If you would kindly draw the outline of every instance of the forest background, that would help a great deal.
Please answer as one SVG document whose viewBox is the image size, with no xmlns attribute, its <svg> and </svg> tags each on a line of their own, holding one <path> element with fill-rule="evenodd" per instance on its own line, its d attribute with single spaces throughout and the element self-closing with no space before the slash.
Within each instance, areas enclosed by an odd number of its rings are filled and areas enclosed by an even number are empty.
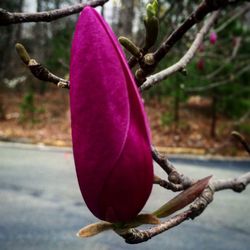
<svg viewBox="0 0 250 250">
<path fill-rule="evenodd" d="M 250 29 L 250 8 L 246 6 L 230 7 L 221 13 L 221 17 L 202 43 L 195 57 L 187 67 L 186 71 L 173 75 L 160 84 L 146 92 L 143 96 L 151 127 L 153 143 L 163 151 L 177 153 L 245 155 L 239 144 L 232 141 L 230 134 L 232 130 L 236 130 L 249 139 L 250 135 Z M 68 78 L 71 40 L 77 18 L 77 14 L 49 23 L 36 23 L 20 24 L 1 27 L 0 46 L 0 139 L 37 143 L 60 146 L 71 146 L 70 116 L 68 94 L 66 90 L 58 91 L 56 87 L 48 83 L 35 79 L 19 59 L 15 50 L 15 43 L 20 42 L 25 45 L 31 56 L 56 74 Z M 122 35 L 128 37 L 139 45 L 143 42 L 145 34 L 143 20 L 145 13 L 145 1 L 141 0 L 113 0 L 98 9 L 110 24 L 118 37 Z M 155 48 L 159 45 L 165 36 L 170 34 L 196 7 L 200 1 L 188 0 L 160 0 L 159 7 L 160 32 Z M 81 1 L 61 0 L 12 0 L 0 2 L 0 8 L 12 11 L 40 11 L 60 8 Z M 156 71 L 163 69 L 173 64 L 183 56 L 190 46 L 200 25 L 190 30 L 183 38 L 160 63 Z M 211 41 L 211 34 L 216 34 L 217 40 Z"/>
</svg>

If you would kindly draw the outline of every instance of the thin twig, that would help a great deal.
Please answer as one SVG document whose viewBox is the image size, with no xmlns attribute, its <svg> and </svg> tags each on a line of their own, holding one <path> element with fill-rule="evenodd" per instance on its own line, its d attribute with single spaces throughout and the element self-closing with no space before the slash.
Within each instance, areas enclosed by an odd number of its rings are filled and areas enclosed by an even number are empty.
<svg viewBox="0 0 250 250">
<path fill-rule="evenodd" d="M 177 170 L 173 165 L 168 159 L 165 155 L 161 155 L 152 145 L 151 150 L 153 159 L 168 175 L 168 180 L 169 180 L 171 184 L 171 188 L 168 188 L 174 191 L 178 191 L 183 190 L 191 186 L 194 182 L 195 181 L 179 172 Z M 167 183 L 163 183 L 162 181 L 162 186 L 166 185 L 166 186 L 170 187 Z"/>
<path fill-rule="evenodd" d="M 231 134 L 232 136 L 240 142 L 246 151 L 250 154 L 250 146 L 247 142 L 245 138 L 238 132 L 237 131 L 233 131 Z"/>
<path fill-rule="evenodd" d="M 58 9 L 47 11 L 31 13 L 15 13 L 9 12 L 3 9 L 0 9 L 0 26 L 2 26 L 19 23 L 32 22 L 49 22 L 71 15 L 76 14 L 82 11 L 82 9 L 86 7 L 87 6 L 97 7 L 98 6 L 102 6 L 107 2 L 110 0 L 93 0 L 86 3 L 81 3 L 60 9 Z"/>
<path fill-rule="evenodd" d="M 219 15 L 219 11 L 213 13 L 211 17 L 208 20 L 203 26 L 196 36 L 195 40 L 194 41 L 189 49 L 186 53 L 178 62 L 167 68 L 147 78 L 146 82 L 140 87 L 141 91 L 146 90 L 155 85 L 161 81 L 169 77 L 169 76 L 186 68 L 187 65 L 192 59 L 195 55 L 196 52 L 199 48 L 205 36 L 209 30 L 213 25 Z"/>
<path fill-rule="evenodd" d="M 223 9 L 228 6 L 226 5 L 233 4 L 243 1 L 237 0 L 232 1 L 230 0 L 203 0 L 201 3 L 191 15 L 173 32 L 161 45 L 154 53 L 154 58 L 156 62 L 158 62 L 166 55 L 176 42 L 180 40 L 187 31 L 193 26 L 203 20 L 204 17 L 209 13 L 213 11 L 217 10 L 221 8 Z"/>
<path fill-rule="evenodd" d="M 154 184 L 157 184 L 162 187 L 169 190 L 176 192 L 182 191 L 184 190 L 184 186 L 181 184 L 175 184 L 166 180 L 162 179 L 158 176 L 155 175 L 154 178 Z"/>
<path fill-rule="evenodd" d="M 67 80 L 57 76 L 50 72 L 47 68 L 43 66 L 34 59 L 31 59 L 27 51 L 23 45 L 19 43 L 17 43 L 16 46 L 16 50 L 20 58 L 23 62 L 29 69 L 32 74 L 37 78 L 40 80 L 44 81 L 51 82 L 57 85 L 58 87 L 70 89 L 69 88 L 70 85 L 69 80 Z"/>
<path fill-rule="evenodd" d="M 240 76 L 244 73 L 250 71 L 250 65 L 246 65 L 244 68 L 239 71 L 238 72 L 237 74 L 233 75 L 230 76 L 229 79 L 222 80 L 214 83 L 209 84 L 205 86 L 197 87 L 191 87 L 189 88 L 183 87 L 183 90 L 187 92 L 198 92 L 207 91 L 207 90 L 215 88 L 232 83 L 234 81 Z"/>
<path fill-rule="evenodd" d="M 225 29 L 226 27 L 238 18 L 242 16 L 248 11 L 250 10 L 250 4 L 246 4 L 246 5 L 239 9 L 241 10 L 238 11 L 228 19 L 222 24 L 219 27 L 215 29 L 216 33 L 218 33 Z"/>
<path fill-rule="evenodd" d="M 207 79 L 210 80 L 216 77 L 226 66 L 234 60 L 239 50 L 242 40 L 242 39 L 243 38 L 240 37 L 236 38 L 236 43 L 233 50 L 232 49 L 232 53 L 231 56 L 227 59 L 226 60 L 224 64 L 223 64 L 213 72 L 206 76 Z"/>
</svg>

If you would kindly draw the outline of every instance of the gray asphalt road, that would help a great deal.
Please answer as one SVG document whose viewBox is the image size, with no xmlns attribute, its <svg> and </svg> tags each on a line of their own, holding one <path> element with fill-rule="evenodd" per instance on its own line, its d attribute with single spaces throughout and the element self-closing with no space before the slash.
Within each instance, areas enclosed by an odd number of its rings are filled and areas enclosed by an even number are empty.
<svg viewBox="0 0 250 250">
<path fill-rule="evenodd" d="M 75 234 L 79 229 L 89 223 L 97 222 L 96 218 L 91 215 L 84 203 L 79 193 L 71 151 L 66 149 L 59 150 L 51 148 L 41 148 L 30 146 L 13 145 L 8 143 L 0 143 L 0 250 L 62 250 L 67 249 L 72 250 L 79 249 L 83 250 L 134 249 L 182 249 L 245 250 L 250 249 L 250 187 L 240 195 L 229 191 L 218 193 L 215 200 L 202 216 L 193 221 L 188 221 L 168 232 L 160 235 L 145 243 L 137 245 L 128 245 L 118 236 L 111 231 L 104 233 L 92 238 L 84 239 L 77 238 Z M 189 160 L 173 159 L 177 167 L 185 173 L 198 177 L 202 177 L 212 174 L 219 178 L 238 176 L 250 169 L 250 164 L 246 162 L 205 161 L 201 160 L 195 161 Z M 145 212 L 149 212 L 161 205 L 172 196 L 171 192 L 154 187 L 152 195 L 145 208 Z M 156 166 L 156 174 L 164 176 L 163 172 Z"/>
</svg>

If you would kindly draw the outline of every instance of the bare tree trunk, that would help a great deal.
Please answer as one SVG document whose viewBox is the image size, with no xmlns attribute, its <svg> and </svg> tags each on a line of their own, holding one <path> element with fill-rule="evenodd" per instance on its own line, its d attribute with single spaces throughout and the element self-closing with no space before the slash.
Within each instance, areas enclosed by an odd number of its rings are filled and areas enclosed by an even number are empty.
<svg viewBox="0 0 250 250">
<path fill-rule="evenodd" d="M 118 34 L 118 29 L 119 31 L 118 26 L 119 14 L 119 10 L 117 5 L 114 1 L 112 8 L 112 19 L 111 23 L 112 29 L 117 36 Z"/>
<path fill-rule="evenodd" d="M 18 25 L 7 27 L 3 27 L 3 29 L 1 29 L 0 36 L 0 53 L 1 57 L 0 66 L 0 78 L 2 79 L 6 77 L 8 78 L 13 77 L 13 73 L 9 71 L 4 70 L 5 68 L 14 69 L 15 67 L 16 60 L 15 58 L 16 54 L 14 48 L 15 43 L 21 39 L 22 25 L 23 24 L 18 24 Z M 24 2 L 23 0 L 9 1 L 3 1 L 1 0 L 1 8 L 5 8 L 11 10 L 19 12 L 22 12 Z"/>
<path fill-rule="evenodd" d="M 119 35 L 122 35 L 131 37 L 132 35 L 133 19 L 134 21 L 135 11 L 134 13 L 135 0 L 121 0 L 122 5 L 120 10 L 119 13 L 118 32 Z"/>
<path fill-rule="evenodd" d="M 214 93 L 212 98 L 211 113 L 211 128 L 210 133 L 211 137 L 215 138 L 216 137 L 216 133 L 217 117 L 217 97 Z"/>
<path fill-rule="evenodd" d="M 180 87 L 179 83 L 176 83 L 175 85 L 175 89 L 174 104 L 174 118 L 175 126 L 177 129 L 179 122 L 179 111 L 180 95 Z"/>
<path fill-rule="evenodd" d="M 22 24 L 18 24 L 20 25 L 17 25 L 16 38 L 17 41 L 21 40 L 22 36 Z M 23 12 L 24 0 L 19 0 L 18 7 L 18 12 Z"/>
<path fill-rule="evenodd" d="M 36 57 L 40 60 L 38 61 L 44 62 L 46 57 L 45 40 L 46 42 L 47 35 L 46 31 L 47 27 L 46 28 L 47 24 L 45 23 L 36 23 L 35 26 L 35 34 L 36 40 L 35 47 L 35 51 Z M 40 12 L 44 10 L 44 4 L 45 6 L 47 2 L 44 0 L 37 0 L 37 12 Z M 42 96 L 45 93 L 46 85 L 47 84 L 41 83 L 39 86 L 39 92 Z M 32 89 L 35 87 L 31 86 Z"/>
</svg>

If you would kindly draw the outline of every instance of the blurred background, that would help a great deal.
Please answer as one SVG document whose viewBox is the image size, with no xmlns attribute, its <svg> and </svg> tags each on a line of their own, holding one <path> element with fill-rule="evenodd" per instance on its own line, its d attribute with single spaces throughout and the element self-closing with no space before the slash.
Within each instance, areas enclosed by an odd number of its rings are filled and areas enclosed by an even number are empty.
<svg viewBox="0 0 250 250">
<path fill-rule="evenodd" d="M 242 155 L 244 153 L 239 146 L 230 140 L 230 132 L 235 129 L 250 139 L 250 66 L 249 62 L 250 48 L 250 15 L 245 6 L 241 5 L 223 10 L 219 20 L 211 32 L 216 32 L 217 38 L 216 42 L 211 42 L 208 34 L 192 62 L 187 66 L 187 75 L 178 73 L 143 94 L 146 108 L 150 122 L 154 144 L 169 152 L 177 152 L 205 154 Z M 44 65 L 54 73 L 62 77 L 68 78 L 71 39 L 76 21 L 78 15 L 74 15 L 49 23 L 29 23 L 1 27 L 0 46 L 0 139 L 5 140 L 17 139 L 22 141 L 61 146 L 71 146 L 68 94 L 67 90 L 58 89 L 52 84 L 39 81 L 33 77 L 17 56 L 14 46 L 17 41 L 25 45 L 31 56 Z M 117 36 L 123 35 L 129 37 L 138 45 L 143 45 L 145 32 L 143 22 L 146 0 L 111 0 L 102 8 L 97 8 L 110 24 Z M 159 0 L 160 34 L 155 48 L 192 12 L 200 1 L 188 0 Z M 10 11 L 41 11 L 64 7 L 82 1 L 64 0 L 1 0 L 0 7 Z M 159 64 L 157 71 L 165 68 L 178 61 L 184 54 L 190 46 L 201 24 L 188 32 L 184 37 Z"/>
</svg>

